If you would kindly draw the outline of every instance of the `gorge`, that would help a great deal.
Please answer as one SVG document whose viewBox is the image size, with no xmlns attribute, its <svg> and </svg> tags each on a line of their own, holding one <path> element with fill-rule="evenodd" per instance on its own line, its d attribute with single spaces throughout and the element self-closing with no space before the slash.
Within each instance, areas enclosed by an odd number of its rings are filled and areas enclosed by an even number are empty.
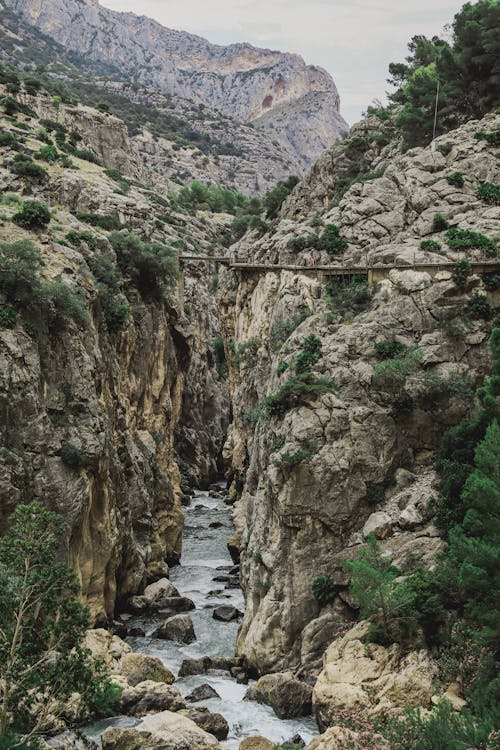
<svg viewBox="0 0 500 750">
<path fill-rule="evenodd" d="M 120 690 L 111 706 L 84 707 L 77 689 L 64 707 L 55 699 L 42 730 L 43 747 L 82 748 L 75 727 L 106 750 L 186 750 L 225 747 L 231 750 L 359 750 L 364 747 L 401 750 L 399 718 L 407 708 L 424 723 L 435 716 L 454 732 L 478 730 L 475 750 L 495 748 L 492 704 L 495 600 L 489 599 L 496 558 L 486 548 L 469 567 L 468 550 L 496 534 L 496 517 L 489 507 L 498 492 L 499 265 L 498 142 L 500 115 L 494 109 L 456 123 L 432 141 L 408 148 L 399 127 L 400 105 L 374 108 L 339 141 L 331 136 L 302 162 L 303 176 L 287 180 L 285 156 L 277 186 L 266 191 L 214 184 L 211 177 L 179 185 L 164 157 L 185 164 L 176 143 L 143 127 L 138 133 L 114 113 L 66 95 L 56 79 L 20 70 L 10 48 L 0 73 L 0 533 L 8 539 L 12 513 L 35 500 L 62 519 L 60 558 L 75 572 L 89 616 L 85 646 Z M 142 44 L 153 28 L 175 46 L 209 44 L 182 32 L 160 31 L 147 20 L 117 19 L 94 2 L 62 2 L 48 9 L 39 3 L 11 0 L 6 4 L 58 42 L 100 61 L 110 37 L 122 40 L 112 56 L 133 70 L 126 41 L 133 21 Z M 251 47 L 237 45 L 230 53 L 206 48 L 217 72 L 259 56 Z M 106 29 L 91 42 L 65 22 L 54 28 L 54 17 L 72 20 L 80 5 L 84 17 Z M 195 70 L 170 92 L 200 103 L 203 91 L 193 93 Z M 300 60 L 263 50 L 274 66 L 301 66 Z M 478 709 L 473 684 L 480 684 L 489 710 Z M 241 120 L 271 116 L 252 110 L 235 112 Z M 0 574 L 7 576 L 0 539 Z M 201 703 L 188 695 L 203 687 Z M 3 587 L 15 603 L 15 585 Z"/>
</svg>

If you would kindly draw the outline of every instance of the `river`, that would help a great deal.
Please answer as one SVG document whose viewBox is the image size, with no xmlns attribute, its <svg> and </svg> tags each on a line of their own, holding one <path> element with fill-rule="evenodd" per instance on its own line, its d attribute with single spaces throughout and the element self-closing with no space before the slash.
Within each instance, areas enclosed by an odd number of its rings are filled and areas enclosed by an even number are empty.
<svg viewBox="0 0 500 750">
<path fill-rule="evenodd" d="M 213 608 L 222 604 L 230 604 L 243 611 L 244 603 L 240 588 L 224 589 L 224 583 L 213 582 L 213 578 L 224 572 L 216 569 L 233 565 L 227 549 L 227 541 L 232 531 L 231 509 L 222 501 L 203 491 L 195 491 L 190 506 L 186 508 L 181 564 L 171 569 L 169 578 L 183 596 L 189 597 L 195 603 L 196 609 L 188 613 L 192 619 L 197 640 L 188 646 L 171 641 L 151 638 L 150 635 L 165 618 L 154 616 L 131 618 L 126 624 L 143 628 L 147 637 L 126 639 L 135 651 L 159 657 L 176 676 L 183 659 L 205 656 L 234 656 L 238 622 L 223 623 L 212 618 Z M 238 750 L 241 740 L 250 735 L 261 735 L 277 743 L 282 742 L 298 734 L 307 742 L 319 733 L 312 718 L 280 720 L 270 707 L 243 699 L 248 686 L 239 684 L 228 674 L 224 676 L 206 674 L 175 679 L 174 685 L 184 697 L 200 684 L 209 683 L 220 696 L 192 705 L 203 705 L 224 716 L 230 727 L 228 739 L 220 743 L 231 750 Z M 115 717 L 95 724 L 85 732 L 91 739 L 98 740 L 102 731 L 109 726 L 133 726 L 140 720 L 128 717 Z"/>
</svg>

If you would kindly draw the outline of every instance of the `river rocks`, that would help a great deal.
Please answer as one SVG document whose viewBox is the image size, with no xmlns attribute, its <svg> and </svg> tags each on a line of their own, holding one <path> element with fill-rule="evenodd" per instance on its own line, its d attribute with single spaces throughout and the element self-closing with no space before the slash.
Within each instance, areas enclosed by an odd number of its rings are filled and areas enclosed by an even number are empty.
<svg viewBox="0 0 500 750">
<path fill-rule="evenodd" d="M 153 632 L 152 637 L 168 640 L 173 640 L 182 643 L 188 644 L 194 642 L 196 638 L 192 621 L 190 617 L 186 615 L 176 615 L 169 618 L 159 627 Z"/>
<path fill-rule="evenodd" d="M 383 539 L 391 534 L 393 523 L 389 514 L 384 512 L 377 512 L 371 514 L 363 527 L 362 533 L 365 540 L 371 533 L 378 539 Z"/>
<path fill-rule="evenodd" d="M 225 622 L 229 622 L 237 619 L 244 615 L 239 610 L 234 607 L 230 605 L 221 605 L 223 606 L 216 607 L 213 612 L 213 618 L 217 620 Z"/>
<path fill-rule="evenodd" d="M 434 690 L 434 682 L 438 674 L 437 666 L 428 652 L 422 649 L 404 654 L 396 643 L 387 648 L 376 644 L 364 643 L 370 624 L 364 621 L 350 629 L 347 634 L 333 642 L 324 655 L 324 667 L 314 687 L 313 700 L 318 725 L 322 731 L 335 723 L 336 711 L 344 710 L 369 716 L 375 716 L 406 707 L 429 707 Z"/>
<path fill-rule="evenodd" d="M 157 611 L 161 612 L 169 610 L 171 611 L 178 612 L 190 611 L 195 609 L 195 605 L 193 601 L 187 597 L 181 596 L 175 597 L 168 597 L 162 600 L 162 607 Z"/>
<path fill-rule="evenodd" d="M 180 713 L 189 718 L 199 727 L 205 731 L 213 735 L 219 740 L 223 740 L 227 738 L 229 731 L 229 726 L 225 718 L 220 713 L 210 712 L 208 708 L 198 706 L 181 710 Z"/>
<path fill-rule="evenodd" d="M 211 685 L 205 683 L 199 686 L 186 696 L 185 700 L 189 702 L 196 702 L 206 700 L 213 698 L 220 698 L 219 694 L 215 690 Z"/>
<path fill-rule="evenodd" d="M 259 736 L 251 736 L 246 738 L 240 743 L 239 750 L 273 750 L 277 744 L 263 737 Z"/>
<path fill-rule="evenodd" d="M 309 715 L 312 710 L 312 688 L 307 684 L 296 679 L 291 672 L 265 675 L 247 690 L 244 698 L 271 705 L 279 719 L 288 719 Z"/>
<path fill-rule="evenodd" d="M 148 585 L 145 589 L 142 595 L 131 597 L 128 602 L 128 608 L 131 612 L 140 613 L 152 612 L 171 607 L 172 598 L 176 600 L 181 598 L 179 593 L 175 586 L 165 577 Z"/>
<path fill-rule="evenodd" d="M 103 750 L 213 750 L 220 747 L 215 737 L 201 729 L 189 718 L 178 713 L 164 712 L 147 717 L 132 729 L 107 729 L 102 735 L 102 744 Z"/>
<path fill-rule="evenodd" d="M 142 682 L 149 680 L 171 684 L 174 680 L 173 674 L 165 667 L 160 659 L 156 657 L 137 653 L 129 653 L 124 656 L 120 669 L 120 674 L 125 677 L 129 685 L 134 686 Z"/>
<path fill-rule="evenodd" d="M 182 662 L 179 672 L 180 677 L 192 675 L 204 674 L 219 671 L 225 671 L 229 672 L 236 669 L 244 672 L 246 665 L 246 661 L 241 657 L 222 657 L 218 656 L 210 657 L 206 656 L 198 659 L 187 659 Z"/>
<path fill-rule="evenodd" d="M 142 716 L 153 712 L 164 711 L 166 710 L 176 712 L 186 707 L 186 704 L 178 690 L 168 684 L 151 680 L 147 680 L 134 686 L 129 686 L 125 687 L 120 698 L 119 705 L 120 712 L 131 716 Z"/>
</svg>

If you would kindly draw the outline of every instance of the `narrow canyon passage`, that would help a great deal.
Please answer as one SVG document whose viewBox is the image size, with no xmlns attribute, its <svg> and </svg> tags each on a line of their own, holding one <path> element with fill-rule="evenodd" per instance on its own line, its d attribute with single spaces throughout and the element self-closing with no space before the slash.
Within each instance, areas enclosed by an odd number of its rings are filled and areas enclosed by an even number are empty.
<svg viewBox="0 0 500 750">
<path fill-rule="evenodd" d="M 170 579 L 182 595 L 194 601 L 196 609 L 188 613 L 192 619 L 197 640 L 188 645 L 150 637 L 151 633 L 165 620 L 164 615 L 134 616 L 127 620 L 127 626 L 142 628 L 146 633 L 146 637 L 127 638 L 134 651 L 158 657 L 177 676 L 183 660 L 211 656 L 229 657 L 234 656 L 238 622 L 220 622 L 213 618 L 213 608 L 226 604 L 243 611 L 243 596 L 240 588 L 226 588 L 226 581 L 213 581 L 218 577 L 226 577 L 233 565 L 227 550 L 227 541 L 232 531 L 231 511 L 221 498 L 204 491 L 195 490 L 189 507 L 185 508 L 185 520 L 181 564 L 171 569 Z M 176 678 L 174 685 L 184 697 L 202 684 L 209 684 L 221 697 L 195 702 L 194 706 L 205 705 L 210 711 L 222 714 L 229 724 L 229 737 L 221 743 L 230 750 L 237 750 L 242 739 L 258 734 L 278 743 L 299 734 L 306 743 L 318 733 L 313 718 L 280 721 L 269 706 L 243 699 L 248 685 L 240 684 L 226 672 L 212 670 L 212 673 Z M 139 719 L 122 716 L 98 722 L 86 731 L 87 736 L 98 742 L 104 729 L 110 726 L 129 727 L 138 723 Z"/>
</svg>

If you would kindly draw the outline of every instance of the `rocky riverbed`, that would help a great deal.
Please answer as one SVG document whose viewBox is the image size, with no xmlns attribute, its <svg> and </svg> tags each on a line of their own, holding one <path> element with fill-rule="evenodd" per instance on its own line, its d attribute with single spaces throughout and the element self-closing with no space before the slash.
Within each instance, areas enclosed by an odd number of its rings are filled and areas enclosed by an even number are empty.
<svg viewBox="0 0 500 750">
<path fill-rule="evenodd" d="M 243 612 L 243 596 L 238 584 L 237 570 L 227 551 L 227 541 L 232 531 L 231 511 L 219 494 L 195 491 L 191 504 L 186 510 L 181 564 L 171 569 L 170 580 L 181 596 L 190 599 L 196 608 L 185 613 L 192 620 L 196 641 L 185 643 L 153 637 L 153 633 L 165 620 L 165 614 L 156 613 L 121 615 L 129 631 L 135 628 L 145 631 L 145 636 L 133 636 L 126 639 L 135 652 L 158 657 L 176 677 L 174 685 L 184 698 L 203 686 L 209 686 L 217 693 L 206 699 L 187 702 L 190 708 L 205 706 L 213 713 L 222 715 L 228 724 L 229 732 L 222 744 L 230 750 L 237 750 L 243 738 L 254 735 L 261 735 L 277 743 L 299 734 L 306 743 L 318 732 L 312 717 L 284 720 L 278 718 L 271 707 L 244 698 L 252 680 L 243 682 L 243 674 L 234 668 L 234 677 L 229 671 L 209 668 L 206 673 L 187 675 L 189 660 L 199 660 L 206 656 L 229 658 L 234 655 L 236 640 L 240 617 L 227 622 L 215 619 L 213 615 L 219 607 L 232 607 L 239 612 Z M 86 735 L 99 743 L 102 732 L 109 727 L 122 728 L 133 727 L 139 723 L 139 718 L 122 715 L 98 722 L 87 729 Z"/>
</svg>

